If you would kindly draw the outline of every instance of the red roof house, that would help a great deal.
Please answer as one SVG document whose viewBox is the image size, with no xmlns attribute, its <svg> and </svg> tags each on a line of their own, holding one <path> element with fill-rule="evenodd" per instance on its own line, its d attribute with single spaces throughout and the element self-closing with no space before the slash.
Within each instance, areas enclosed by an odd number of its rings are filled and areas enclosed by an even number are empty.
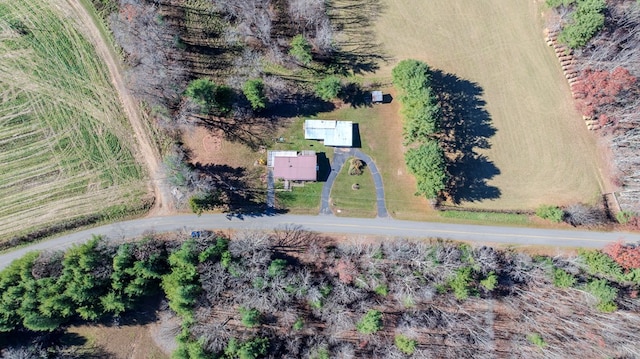
<svg viewBox="0 0 640 359">
<path fill-rule="evenodd" d="M 273 174 L 274 178 L 280 178 L 285 180 L 298 181 L 317 181 L 317 158 L 315 154 L 304 153 L 293 157 L 288 156 L 282 157 L 276 155 L 273 159 Z"/>
</svg>

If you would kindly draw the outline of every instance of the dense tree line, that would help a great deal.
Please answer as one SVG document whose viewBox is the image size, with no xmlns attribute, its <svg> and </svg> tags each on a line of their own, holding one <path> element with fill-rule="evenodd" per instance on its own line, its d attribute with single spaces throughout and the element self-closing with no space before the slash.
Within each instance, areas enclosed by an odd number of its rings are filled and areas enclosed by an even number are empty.
<svg viewBox="0 0 640 359">
<path fill-rule="evenodd" d="M 555 7 L 556 16 L 548 26 L 553 29 L 564 26 L 568 15 L 573 13 L 573 9 L 584 5 L 593 15 L 586 16 L 585 20 L 593 17 L 594 21 L 585 26 L 599 29 L 587 41 L 578 43 L 574 53 L 574 67 L 579 73 L 574 89 L 577 107 L 584 115 L 598 121 L 602 127 L 599 131 L 609 144 L 614 172 L 612 182 L 619 187 L 618 199 L 623 211 L 637 215 L 640 211 L 640 161 L 638 147 L 640 116 L 640 93 L 637 79 L 640 74 L 640 54 L 637 50 L 640 45 L 640 2 L 631 0 L 605 2 L 601 0 L 585 1 L 547 1 Z"/>
<path fill-rule="evenodd" d="M 66 253 L 56 252 L 31 253 L 13 263 L 0 273 L 0 289 L 3 294 L 0 303 L 0 331 L 12 331 L 24 328 L 34 331 L 52 331 L 74 320 L 80 319 L 93 321 L 109 315 L 118 315 L 133 308 L 140 298 L 155 293 L 161 276 L 166 271 L 166 253 L 163 245 L 151 240 L 145 240 L 135 243 L 116 246 L 108 244 L 100 238 L 96 237 L 85 244 L 72 247 Z"/>
<path fill-rule="evenodd" d="M 405 155 L 405 160 L 409 169 L 416 177 L 418 183 L 416 195 L 423 195 L 431 200 L 435 200 L 445 188 L 447 178 L 444 154 L 435 136 L 440 127 L 440 109 L 430 84 L 430 70 L 427 64 L 414 60 L 403 60 L 392 70 L 393 83 L 401 92 L 400 99 L 402 106 L 402 114 L 404 118 L 403 128 L 404 144 L 409 147 Z"/>
<path fill-rule="evenodd" d="M 382 243 L 361 243 L 326 245 L 332 241 L 294 226 L 271 232 L 242 232 L 231 238 L 206 232 L 199 238 L 182 241 L 164 241 L 148 238 L 136 243 L 111 244 L 97 238 L 64 252 L 30 253 L 0 273 L 0 317 L 3 331 L 51 331 L 78 320 L 94 320 L 115 315 L 125 316 L 142 297 L 163 292 L 171 311 L 180 317 L 183 325 L 176 338 L 178 345 L 173 358 L 415 357 L 495 357 L 507 353 L 530 357 L 571 357 L 588 352 L 587 357 L 619 357 L 639 355 L 636 345 L 640 335 L 632 329 L 640 326 L 640 302 L 634 293 L 640 288 L 639 265 L 631 253 L 636 248 L 619 245 L 606 251 L 581 251 L 578 257 L 547 257 L 439 241 L 417 242 L 390 239 Z"/>
</svg>

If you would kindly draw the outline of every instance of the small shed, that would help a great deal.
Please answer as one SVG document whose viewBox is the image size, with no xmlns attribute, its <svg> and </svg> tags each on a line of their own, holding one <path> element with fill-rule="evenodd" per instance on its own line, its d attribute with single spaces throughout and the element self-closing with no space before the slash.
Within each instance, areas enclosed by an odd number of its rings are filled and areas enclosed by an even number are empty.
<svg viewBox="0 0 640 359">
<path fill-rule="evenodd" d="M 304 129 L 305 139 L 323 140 L 325 146 L 340 147 L 353 147 L 353 122 L 349 121 L 323 120 L 318 120 L 306 119 L 304 125 Z"/>
<path fill-rule="evenodd" d="M 303 151 L 303 152 L 294 157 L 288 156 L 275 156 L 273 159 L 273 177 L 291 181 L 316 181 L 318 168 L 317 163 L 317 157 L 314 151 Z"/>
<path fill-rule="evenodd" d="M 383 92 L 381 91 L 372 91 L 372 103 L 382 103 L 383 101 Z"/>
</svg>

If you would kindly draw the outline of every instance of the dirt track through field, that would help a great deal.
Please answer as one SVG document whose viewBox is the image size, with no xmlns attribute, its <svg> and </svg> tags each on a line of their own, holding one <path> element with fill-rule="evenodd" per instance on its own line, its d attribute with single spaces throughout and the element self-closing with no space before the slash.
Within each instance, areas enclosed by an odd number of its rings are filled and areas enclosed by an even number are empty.
<svg viewBox="0 0 640 359">
<path fill-rule="evenodd" d="M 114 54 L 105 40 L 90 14 L 78 0 L 55 0 L 59 6 L 69 8 L 76 17 L 79 29 L 95 47 L 97 53 L 107 66 L 111 80 L 118 94 L 120 101 L 132 127 L 138 144 L 139 155 L 149 171 L 150 182 L 149 186 L 155 196 L 154 205 L 148 216 L 168 215 L 174 210 L 171 199 L 169 189 L 164 180 L 164 175 L 161 163 L 161 157 L 158 151 L 153 145 L 148 133 L 145 129 L 144 122 L 137 101 L 130 93 L 123 78 L 121 68 Z"/>
</svg>

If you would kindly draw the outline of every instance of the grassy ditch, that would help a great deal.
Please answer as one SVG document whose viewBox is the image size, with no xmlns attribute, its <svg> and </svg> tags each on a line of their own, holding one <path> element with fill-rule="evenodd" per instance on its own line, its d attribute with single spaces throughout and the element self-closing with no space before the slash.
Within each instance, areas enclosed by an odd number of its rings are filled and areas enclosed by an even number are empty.
<svg viewBox="0 0 640 359">
<path fill-rule="evenodd" d="M 447 210 L 445 211 L 439 212 L 441 217 L 451 219 L 473 222 L 479 222 L 495 224 L 525 225 L 532 224 L 529 216 L 525 214 L 507 213 L 487 212 L 465 211 Z"/>
</svg>

